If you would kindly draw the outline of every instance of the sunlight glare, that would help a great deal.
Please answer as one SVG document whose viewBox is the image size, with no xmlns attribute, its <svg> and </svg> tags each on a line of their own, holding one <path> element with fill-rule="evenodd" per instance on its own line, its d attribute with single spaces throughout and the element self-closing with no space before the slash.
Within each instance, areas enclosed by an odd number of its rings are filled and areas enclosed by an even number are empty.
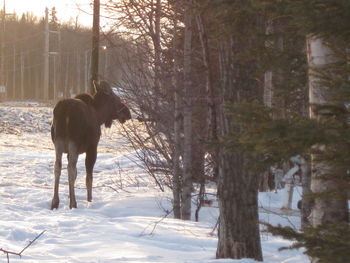
<svg viewBox="0 0 350 263">
<path fill-rule="evenodd" d="M 45 13 L 45 9 L 47 6 L 50 10 L 52 7 L 56 7 L 57 15 L 58 19 L 62 22 L 66 22 L 70 20 L 75 20 L 78 16 L 78 21 L 82 24 L 88 26 L 90 25 L 92 20 L 91 16 L 92 10 L 91 6 L 92 0 L 34 0 L 29 1 L 27 0 L 2 0 L 1 7 L 2 8 L 4 1 L 6 1 L 6 13 L 10 14 L 15 12 L 19 17 L 24 13 L 28 12 L 33 14 L 38 17 L 43 17 Z"/>
</svg>

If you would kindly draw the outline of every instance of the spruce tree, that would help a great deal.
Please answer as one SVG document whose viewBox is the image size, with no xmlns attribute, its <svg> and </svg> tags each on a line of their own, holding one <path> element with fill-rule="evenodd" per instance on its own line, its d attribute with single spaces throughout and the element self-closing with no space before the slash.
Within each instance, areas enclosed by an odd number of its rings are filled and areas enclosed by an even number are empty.
<svg viewBox="0 0 350 263">
<path fill-rule="evenodd" d="M 266 108 L 260 103 L 248 103 L 231 105 L 227 109 L 241 125 L 241 132 L 229 137 L 230 147 L 238 147 L 260 159 L 258 168 L 265 168 L 272 164 L 287 160 L 292 156 L 298 154 L 311 154 L 313 158 L 312 193 L 308 199 L 313 200 L 312 227 L 304 228 L 302 232 L 297 232 L 289 228 L 268 226 L 271 232 L 296 241 L 290 248 L 305 247 L 307 254 L 313 258 L 313 262 L 348 262 L 350 256 L 349 229 L 349 214 L 347 206 L 347 193 L 349 189 L 349 130 L 348 123 L 349 87 L 349 57 L 347 53 L 350 36 L 350 1 L 323 1 L 319 0 L 309 1 L 304 0 L 282 1 L 268 0 L 264 1 L 256 1 L 256 6 L 270 15 L 288 18 L 288 26 L 297 28 L 298 32 L 307 38 L 308 62 L 308 80 L 311 94 L 310 98 L 311 120 L 291 108 L 283 113 L 284 118 L 273 118 L 280 115 L 281 108 Z M 288 86 L 288 78 L 281 78 L 281 88 L 291 87 L 283 90 L 288 97 L 300 88 L 295 82 Z M 285 50 L 279 57 L 283 57 L 290 50 Z M 272 64 L 279 60 L 274 59 L 266 65 Z M 314 53 L 316 49 L 324 53 Z M 295 72 L 287 72 L 292 77 Z M 290 65 L 295 62 L 289 60 Z"/>
<path fill-rule="evenodd" d="M 256 171 L 248 169 L 249 165 L 253 162 L 252 156 L 236 147 L 227 147 L 229 137 L 239 133 L 242 128 L 235 118 L 228 112 L 221 110 L 219 114 L 219 134 L 221 141 L 219 155 L 218 194 L 219 206 L 219 237 L 216 258 L 252 258 L 262 262 L 262 256 L 258 218 L 258 205 L 257 201 L 258 189 L 258 179 Z M 218 19 L 217 23 L 222 23 L 221 42 L 218 46 L 220 51 L 221 68 L 219 81 L 220 87 L 220 99 L 223 104 L 247 101 L 261 100 L 262 87 L 258 79 L 262 77 L 259 72 L 256 58 L 254 52 L 261 43 L 256 36 L 261 32 L 262 17 L 253 8 L 250 1 L 223 1 L 217 5 Z"/>
</svg>

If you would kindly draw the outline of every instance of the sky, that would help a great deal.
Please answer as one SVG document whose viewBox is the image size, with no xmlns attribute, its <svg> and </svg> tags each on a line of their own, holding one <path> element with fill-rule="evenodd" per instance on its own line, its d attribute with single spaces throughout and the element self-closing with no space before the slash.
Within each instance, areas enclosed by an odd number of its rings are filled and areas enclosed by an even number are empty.
<svg viewBox="0 0 350 263">
<path fill-rule="evenodd" d="M 40 17 L 44 16 L 45 12 L 45 7 L 51 8 L 55 7 L 57 11 L 57 17 L 61 22 L 65 21 L 69 21 L 71 18 L 75 20 L 77 15 L 79 23 L 87 26 L 92 26 L 92 0 L 4 0 L 0 0 L 1 9 L 3 9 L 4 1 L 5 1 L 6 13 L 12 13 L 15 11 L 19 16 L 23 13 L 27 12 L 31 12 L 37 16 Z"/>
</svg>

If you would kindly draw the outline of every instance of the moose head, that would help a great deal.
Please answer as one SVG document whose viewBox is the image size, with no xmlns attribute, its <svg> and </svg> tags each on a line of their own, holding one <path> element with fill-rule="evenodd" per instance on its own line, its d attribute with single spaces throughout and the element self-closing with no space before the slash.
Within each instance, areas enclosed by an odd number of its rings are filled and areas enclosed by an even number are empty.
<svg viewBox="0 0 350 263">
<path fill-rule="evenodd" d="M 100 84 L 94 83 L 95 90 L 94 99 L 94 103 L 96 108 L 104 109 L 102 115 L 104 119 L 103 122 L 106 127 L 111 127 L 113 120 L 117 120 L 121 123 L 125 123 L 127 120 L 131 119 L 131 115 L 130 111 L 125 102 L 121 100 L 119 96 L 114 93 L 110 85 L 105 81 L 101 81 Z"/>
</svg>

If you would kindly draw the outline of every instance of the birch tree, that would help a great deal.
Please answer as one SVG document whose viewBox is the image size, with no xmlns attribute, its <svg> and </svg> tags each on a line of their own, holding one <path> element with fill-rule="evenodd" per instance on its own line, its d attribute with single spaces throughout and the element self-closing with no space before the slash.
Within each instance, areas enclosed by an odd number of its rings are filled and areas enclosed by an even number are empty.
<svg viewBox="0 0 350 263">
<path fill-rule="evenodd" d="M 348 222 L 347 192 L 341 191 L 342 187 L 342 180 L 338 180 L 335 176 L 346 172 L 340 170 L 335 166 L 326 161 L 322 161 L 322 157 L 327 151 L 334 150 L 324 145 L 315 145 L 316 151 L 312 156 L 312 166 L 311 189 L 314 194 L 317 194 L 314 201 L 314 206 L 311 215 L 311 220 L 312 226 L 316 227 L 320 225 L 329 223 L 334 224 Z M 307 50 L 309 69 L 310 104 L 311 106 L 310 117 L 319 120 L 323 120 L 334 117 L 336 113 L 334 110 L 339 105 L 335 105 L 330 94 L 329 88 L 322 85 L 321 79 L 317 75 L 317 71 L 321 70 L 326 67 L 336 62 L 336 58 L 334 53 L 330 47 L 331 43 L 326 40 L 316 36 L 309 35 L 307 39 Z M 330 196 L 326 197 L 320 195 L 328 192 L 338 192 L 337 196 Z"/>
<path fill-rule="evenodd" d="M 296 138 L 295 134 L 300 133 L 298 137 L 299 152 L 311 153 L 311 192 L 307 197 L 313 201 L 310 218 L 310 226 L 304 224 L 301 232 L 281 227 L 270 227 L 271 232 L 296 241 L 291 247 L 296 248 L 304 247 L 306 253 L 312 258 L 312 262 L 325 263 L 339 263 L 348 262 L 350 249 L 348 241 L 350 237 L 349 216 L 347 201 L 347 194 L 349 190 L 349 124 L 348 120 L 349 108 L 349 57 L 346 51 L 350 39 L 349 30 L 349 13 L 350 7 L 348 1 L 313 1 L 301 0 L 299 1 L 287 1 L 284 10 L 288 10 L 293 21 L 291 21 L 306 37 L 306 50 L 308 70 L 308 81 L 310 112 L 310 119 L 299 119 L 299 124 L 290 123 L 287 128 L 295 131 L 291 133 L 287 132 L 284 138 Z M 290 142 L 288 147 L 291 149 L 298 144 Z M 308 169 L 304 162 L 302 169 L 306 174 Z"/>
</svg>

